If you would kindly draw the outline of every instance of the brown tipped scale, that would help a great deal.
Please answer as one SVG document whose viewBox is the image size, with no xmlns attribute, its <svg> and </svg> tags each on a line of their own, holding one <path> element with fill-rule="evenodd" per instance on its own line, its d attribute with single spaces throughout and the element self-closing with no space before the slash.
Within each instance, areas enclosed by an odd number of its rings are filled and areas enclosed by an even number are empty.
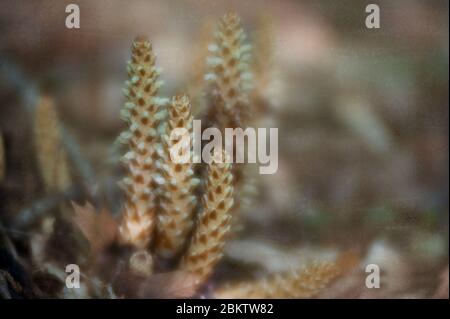
<svg viewBox="0 0 450 319">
<path fill-rule="evenodd" d="M 228 13 L 222 17 L 214 34 L 214 43 L 209 46 L 210 55 L 207 60 L 209 68 L 209 72 L 205 77 L 211 84 L 213 102 L 210 110 L 214 115 L 215 119 L 220 128 L 241 126 L 244 119 L 249 116 L 249 90 L 251 87 L 251 75 L 249 65 L 250 55 L 249 53 L 251 46 L 244 43 L 246 37 L 243 30 L 240 25 L 240 19 L 235 13 Z"/>
<path fill-rule="evenodd" d="M 181 163 L 176 159 L 172 159 L 170 155 L 170 150 L 176 148 L 180 140 L 170 138 L 175 129 L 185 129 L 186 137 L 191 138 L 193 121 L 189 99 L 186 95 L 180 95 L 173 98 L 168 110 L 168 121 L 166 129 L 166 133 L 163 137 L 163 147 L 161 156 L 163 160 L 161 167 L 161 174 L 164 181 L 161 186 L 160 206 L 161 210 L 158 215 L 157 224 L 157 232 L 155 249 L 158 254 L 167 257 L 172 257 L 179 252 L 185 244 L 193 226 L 193 215 L 196 204 L 196 198 L 194 194 L 194 188 L 198 183 L 198 179 L 194 178 L 194 174 L 189 145 L 182 149 L 189 155 L 189 159 Z"/>
<path fill-rule="evenodd" d="M 62 191 L 68 188 L 71 183 L 67 155 L 63 147 L 60 126 L 54 102 L 50 97 L 42 97 L 39 100 L 35 110 L 34 129 L 34 139 L 39 169 L 45 186 L 48 191 Z"/>
<path fill-rule="evenodd" d="M 214 267 L 221 258 L 223 254 L 223 249 L 227 235 L 230 229 L 230 210 L 233 204 L 233 191 L 231 167 L 229 163 L 222 163 L 212 162 L 209 166 L 207 183 L 205 193 L 203 197 L 203 209 L 198 218 L 196 228 L 188 249 L 181 262 L 180 269 L 195 274 L 200 284 L 204 283 L 213 271 Z"/>
<path fill-rule="evenodd" d="M 227 284 L 217 289 L 214 293 L 215 298 L 259 299 L 296 298 L 311 298 L 318 295 L 337 278 L 356 265 L 358 260 L 355 254 L 344 254 L 335 261 L 329 261 L 315 262 L 300 269 L 272 274 L 256 280 L 231 284 Z"/>
<path fill-rule="evenodd" d="M 121 134 L 120 139 L 129 146 L 129 150 L 124 156 L 122 160 L 127 170 L 127 175 L 123 180 L 121 184 L 125 191 L 126 199 L 120 229 L 120 238 L 122 242 L 129 244 L 138 248 L 145 248 L 151 240 L 155 222 L 155 196 L 153 191 L 156 168 L 157 151 L 159 144 L 157 130 L 164 113 L 160 107 L 163 103 L 162 99 L 155 97 L 163 81 L 158 81 L 159 71 L 155 66 L 155 57 L 150 42 L 144 38 L 140 37 L 133 42 L 131 59 L 128 63 L 128 73 L 129 79 L 126 83 L 125 92 L 127 100 L 121 114 L 123 119 L 128 122 L 128 130 Z"/>
</svg>

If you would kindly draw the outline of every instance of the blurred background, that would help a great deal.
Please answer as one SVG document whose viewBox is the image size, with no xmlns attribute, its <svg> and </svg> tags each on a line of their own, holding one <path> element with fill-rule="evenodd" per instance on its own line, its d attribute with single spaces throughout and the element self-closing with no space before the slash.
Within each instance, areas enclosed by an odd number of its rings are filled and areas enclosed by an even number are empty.
<svg viewBox="0 0 450 319">
<path fill-rule="evenodd" d="M 268 107 L 264 109 L 260 126 L 279 127 L 279 168 L 277 174 L 254 176 L 256 190 L 253 201 L 241 210 L 236 232 L 226 249 L 226 258 L 217 271 L 217 280 L 250 277 L 261 272 L 284 270 L 316 258 L 327 258 L 343 251 L 358 251 L 361 266 L 326 292 L 323 297 L 394 298 L 448 297 L 448 191 L 449 30 L 448 1 L 376 1 L 381 11 L 381 29 L 365 28 L 366 5 L 375 1 L 209 1 L 203 0 L 169 1 L 138 0 L 56 1 L 0 0 L 0 128 L 3 138 L 6 172 L 0 183 L 0 220 L 13 238 L 20 238 L 19 225 L 36 205 L 50 205 L 37 176 L 31 138 L 30 114 L 40 95 L 52 96 L 67 134 L 77 143 L 77 152 L 87 164 L 80 179 L 88 178 L 93 193 L 101 192 L 97 202 L 117 211 L 117 191 L 118 170 L 111 164 L 115 138 L 125 125 L 118 115 L 124 101 L 122 90 L 132 41 L 136 35 L 148 36 L 157 55 L 157 65 L 163 68 L 162 78 L 165 83 L 160 94 L 169 97 L 179 92 L 191 91 L 204 71 L 202 47 L 220 17 L 230 10 L 238 13 L 250 41 L 256 39 L 262 24 L 269 22 L 273 38 L 270 88 L 267 92 Z M 364 285 L 364 266 L 370 263 L 378 263 L 382 272 L 381 288 L 368 290 Z M 81 29 L 65 28 L 65 7 L 70 3 L 79 4 L 81 13 Z M 64 194 L 69 198 L 84 198 L 79 194 Z M 27 247 L 18 248 L 26 259 Z M 22 228 L 25 233 L 34 229 Z"/>
</svg>

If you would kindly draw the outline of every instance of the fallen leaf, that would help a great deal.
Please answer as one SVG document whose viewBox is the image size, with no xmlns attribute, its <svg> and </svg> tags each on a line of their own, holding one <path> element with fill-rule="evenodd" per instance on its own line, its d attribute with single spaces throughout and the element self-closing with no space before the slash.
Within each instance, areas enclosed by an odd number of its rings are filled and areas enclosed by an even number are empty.
<svg viewBox="0 0 450 319">
<path fill-rule="evenodd" d="M 103 208 L 98 214 L 96 210 L 88 201 L 84 206 L 77 205 L 76 203 L 72 202 L 75 213 L 73 220 L 74 223 L 80 230 L 89 242 L 93 253 L 96 254 L 112 244 L 116 238 L 117 232 L 117 223 L 108 210 Z"/>
</svg>

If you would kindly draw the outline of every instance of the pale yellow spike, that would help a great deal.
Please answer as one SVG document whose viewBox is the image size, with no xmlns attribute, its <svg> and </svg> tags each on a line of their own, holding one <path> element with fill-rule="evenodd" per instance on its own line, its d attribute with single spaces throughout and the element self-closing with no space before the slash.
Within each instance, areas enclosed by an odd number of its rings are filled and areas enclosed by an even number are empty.
<svg viewBox="0 0 450 319">
<path fill-rule="evenodd" d="M 212 162 L 209 166 L 207 183 L 205 193 L 203 197 L 203 209 L 198 218 L 195 231 L 192 238 L 188 249 L 181 262 L 180 269 L 195 274 L 199 281 L 199 285 L 205 282 L 209 277 L 218 261 L 222 258 L 225 241 L 230 229 L 230 222 L 231 216 L 230 211 L 233 204 L 233 192 L 231 166 L 227 163 L 220 163 Z"/>
<path fill-rule="evenodd" d="M 156 202 L 154 187 L 157 168 L 157 152 L 160 142 L 157 132 L 160 122 L 163 117 L 161 107 L 162 99 L 155 97 L 161 83 L 158 79 L 159 72 L 155 66 L 155 57 L 150 42 L 144 38 L 140 37 L 133 42 L 131 59 L 128 63 L 128 73 L 129 79 L 124 90 L 127 98 L 127 102 L 122 112 L 122 116 L 128 123 L 128 131 L 121 134 L 122 141 L 128 144 L 129 150 L 124 156 L 122 160 L 127 170 L 127 175 L 123 180 L 121 184 L 125 191 L 126 199 L 119 231 L 121 241 L 140 249 L 145 248 L 151 241 L 155 224 Z"/>
<path fill-rule="evenodd" d="M 210 89 L 210 93 L 212 100 L 209 111 L 216 123 L 220 128 L 229 127 L 237 127 L 242 126 L 250 115 L 249 92 L 252 85 L 252 77 L 249 66 L 251 45 L 245 44 L 245 34 L 240 25 L 240 19 L 235 13 L 228 13 L 223 16 L 220 21 L 214 34 L 214 41 L 209 47 L 210 55 L 207 60 L 209 71 L 204 78 L 211 83 Z"/>
<path fill-rule="evenodd" d="M 194 178 L 193 174 L 194 166 L 192 162 L 192 155 L 189 148 L 183 149 L 189 157 L 187 163 L 177 163 L 177 159 L 172 159 L 170 151 L 178 146 L 178 140 L 171 140 L 170 136 L 175 128 L 185 129 L 187 134 L 189 134 L 188 138 L 192 138 L 192 131 L 193 119 L 191 115 L 191 108 L 188 97 L 185 94 L 174 97 L 168 109 L 168 120 L 164 137 L 162 152 L 161 157 L 164 164 L 161 168 L 161 176 L 164 181 L 161 185 L 160 208 L 157 221 L 156 252 L 160 255 L 166 257 L 172 257 L 181 251 L 185 244 L 192 229 L 194 221 L 193 215 L 196 204 L 196 199 L 194 195 L 194 188 L 198 183 L 198 179 Z"/>
<path fill-rule="evenodd" d="M 300 298 L 310 298 L 318 296 L 327 287 L 331 284 L 331 282 L 350 269 L 357 263 L 357 257 L 353 254 L 349 253 L 341 256 L 335 261 L 316 262 L 301 268 L 295 270 L 272 274 L 256 280 L 240 282 L 225 285 L 215 290 L 214 297 L 219 298 L 254 299 L 276 299 L 281 298 L 285 299 Z"/>
<path fill-rule="evenodd" d="M 71 184 L 67 154 L 63 146 L 60 126 L 54 102 L 50 97 L 41 97 L 38 102 L 35 112 L 34 127 L 34 139 L 38 163 L 40 172 L 48 192 L 57 191 L 65 191 Z"/>
</svg>

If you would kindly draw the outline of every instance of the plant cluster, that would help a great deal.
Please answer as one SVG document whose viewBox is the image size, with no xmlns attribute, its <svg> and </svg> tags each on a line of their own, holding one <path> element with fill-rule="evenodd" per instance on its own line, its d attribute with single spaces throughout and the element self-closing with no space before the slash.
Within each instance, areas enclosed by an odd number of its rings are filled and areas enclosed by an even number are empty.
<svg viewBox="0 0 450 319">
<path fill-rule="evenodd" d="M 61 289 L 41 292 L 45 295 L 67 298 L 82 297 L 120 298 L 125 297 L 152 298 L 205 296 L 240 298 L 299 298 L 315 296 L 345 269 L 342 262 L 334 262 L 313 264 L 297 271 L 277 274 L 264 278 L 218 286 L 213 285 L 212 291 L 204 290 L 224 252 L 224 245 L 238 216 L 234 213 L 242 207 L 250 179 L 246 174 L 246 166 L 223 163 L 216 159 L 208 165 L 175 163 L 170 160 L 169 151 L 176 141 L 169 139 L 170 133 L 174 128 L 183 128 L 192 133 L 194 107 L 186 94 L 179 94 L 169 99 L 159 96 L 158 91 L 163 84 L 151 42 L 144 37 L 137 37 L 132 44 L 130 60 L 127 65 L 128 77 L 124 90 L 126 101 L 120 115 L 128 126 L 118 139 L 127 149 L 121 159 L 125 175 L 120 184 L 125 198 L 118 218 L 113 216 L 108 208 L 88 203 L 81 206 L 72 202 L 73 212 L 70 217 L 74 230 L 63 235 L 69 236 L 81 233 L 85 239 L 77 241 L 74 263 L 79 264 L 82 275 L 82 290 Z M 271 102 L 266 98 L 271 74 L 264 67 L 273 63 L 270 45 L 265 39 L 269 29 L 263 29 L 255 48 L 256 63 L 252 64 L 251 52 L 252 46 L 246 42 L 246 36 L 237 14 L 229 13 L 221 18 L 213 35 L 213 42 L 208 47 L 204 93 L 206 107 L 199 113 L 208 123 L 221 129 L 228 127 L 243 127 L 257 120 L 259 110 Z M 53 102 L 48 98 L 42 98 L 37 107 L 35 117 L 35 143 L 39 167 L 47 192 L 66 190 L 72 184 L 66 150 L 62 146 L 62 135 Z M 60 264 L 48 258 L 34 258 L 39 267 L 35 278 L 41 281 L 63 281 L 66 275 Z M 41 224 L 42 231 L 39 239 L 45 242 L 43 250 L 49 250 L 55 243 L 55 233 L 61 235 L 58 222 L 51 218 L 44 218 Z M 0 138 L 0 178 L 3 170 L 3 150 Z M 50 255 L 47 251 L 33 251 L 34 256 Z"/>
</svg>

